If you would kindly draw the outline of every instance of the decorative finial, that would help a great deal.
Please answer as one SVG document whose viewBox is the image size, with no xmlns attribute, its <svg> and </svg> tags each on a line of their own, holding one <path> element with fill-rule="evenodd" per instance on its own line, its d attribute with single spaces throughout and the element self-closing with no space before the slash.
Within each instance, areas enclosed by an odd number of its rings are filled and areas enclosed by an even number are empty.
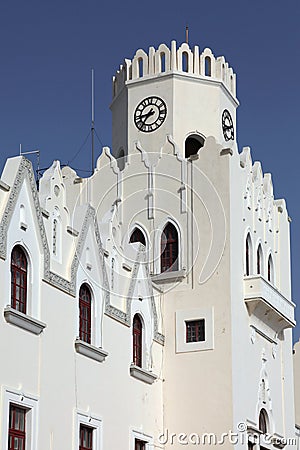
<svg viewBox="0 0 300 450">
<path fill-rule="evenodd" d="M 185 29 L 186 34 L 185 32 L 186 36 L 186 42 L 188 45 L 189 41 L 189 29 L 187 24 L 186 27 L 186 31 Z"/>
</svg>

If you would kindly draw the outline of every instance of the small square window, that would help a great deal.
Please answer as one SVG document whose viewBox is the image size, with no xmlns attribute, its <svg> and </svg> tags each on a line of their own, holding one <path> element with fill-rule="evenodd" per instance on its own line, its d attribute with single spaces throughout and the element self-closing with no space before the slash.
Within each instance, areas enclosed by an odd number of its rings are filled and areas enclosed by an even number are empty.
<svg viewBox="0 0 300 450">
<path fill-rule="evenodd" d="M 146 450 L 146 444 L 148 444 L 144 441 L 139 439 L 135 439 L 135 450 Z"/>
<path fill-rule="evenodd" d="M 186 343 L 206 341 L 205 340 L 205 319 L 198 319 L 200 320 L 186 321 L 185 320 L 186 328 Z"/>
</svg>

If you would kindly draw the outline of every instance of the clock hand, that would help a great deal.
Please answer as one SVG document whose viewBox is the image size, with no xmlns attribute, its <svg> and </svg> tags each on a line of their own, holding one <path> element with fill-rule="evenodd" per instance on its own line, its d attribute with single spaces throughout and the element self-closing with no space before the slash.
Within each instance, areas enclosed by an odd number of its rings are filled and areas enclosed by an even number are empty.
<svg viewBox="0 0 300 450">
<path fill-rule="evenodd" d="M 148 117 L 152 116 L 155 112 L 152 107 L 151 109 L 148 113 L 142 114 L 140 115 L 140 119 L 145 117 L 144 123 L 148 118 Z"/>
</svg>

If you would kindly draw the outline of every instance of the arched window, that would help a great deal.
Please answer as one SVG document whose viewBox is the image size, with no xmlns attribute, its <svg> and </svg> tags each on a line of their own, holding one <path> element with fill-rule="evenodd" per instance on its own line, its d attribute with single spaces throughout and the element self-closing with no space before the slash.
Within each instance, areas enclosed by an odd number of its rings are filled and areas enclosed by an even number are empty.
<svg viewBox="0 0 300 450">
<path fill-rule="evenodd" d="M 259 416 L 259 430 L 263 433 L 261 434 L 266 434 L 268 431 L 268 421 L 267 414 L 265 410 L 266 409 L 261 409 Z"/>
<path fill-rule="evenodd" d="M 251 274 L 252 270 L 251 271 L 252 261 L 252 246 L 250 234 L 248 234 L 246 239 L 245 258 L 245 275 L 248 276 Z"/>
<path fill-rule="evenodd" d="M 274 269 L 273 260 L 271 255 L 269 255 L 268 262 L 268 281 L 273 284 L 274 284 Z"/>
<path fill-rule="evenodd" d="M 161 239 L 161 272 L 170 271 L 174 271 L 178 270 L 178 234 L 176 229 L 174 225 L 169 222 L 165 227 L 162 234 Z"/>
<path fill-rule="evenodd" d="M 188 54 L 187 52 L 183 52 L 182 55 L 182 71 L 187 72 L 188 72 L 189 67 L 188 66 Z"/>
<path fill-rule="evenodd" d="M 138 60 L 138 70 L 139 74 L 138 76 L 139 78 L 143 77 L 143 60 L 144 59 L 140 58 Z"/>
<path fill-rule="evenodd" d="M 263 267 L 262 268 L 263 263 L 263 259 L 262 248 L 260 244 L 259 245 L 257 249 L 257 273 L 258 275 L 262 275 Z"/>
<path fill-rule="evenodd" d="M 139 242 L 146 246 L 146 241 L 145 236 L 141 229 L 137 227 L 133 230 L 133 231 L 130 237 L 130 238 L 129 242 L 132 243 Z"/>
<path fill-rule="evenodd" d="M 23 249 L 19 246 L 15 246 L 12 251 L 11 258 L 11 307 L 25 314 L 26 314 L 27 304 L 27 275 L 28 267 L 27 258 Z"/>
<path fill-rule="evenodd" d="M 211 76 L 211 58 L 208 56 L 206 56 L 205 59 L 205 76 Z"/>
<path fill-rule="evenodd" d="M 190 135 L 185 141 L 185 158 L 189 158 L 192 155 L 194 155 L 198 153 L 199 149 L 203 147 L 204 143 L 204 138 L 200 136 L 195 134 L 196 135 Z"/>
<path fill-rule="evenodd" d="M 79 337 L 83 342 L 91 343 L 91 292 L 88 285 L 84 284 L 80 287 L 79 296 Z"/>
<path fill-rule="evenodd" d="M 133 319 L 133 364 L 139 367 L 142 367 L 142 343 L 143 335 L 142 337 L 143 331 L 142 322 L 140 317 L 139 314 L 136 314 Z"/>
</svg>

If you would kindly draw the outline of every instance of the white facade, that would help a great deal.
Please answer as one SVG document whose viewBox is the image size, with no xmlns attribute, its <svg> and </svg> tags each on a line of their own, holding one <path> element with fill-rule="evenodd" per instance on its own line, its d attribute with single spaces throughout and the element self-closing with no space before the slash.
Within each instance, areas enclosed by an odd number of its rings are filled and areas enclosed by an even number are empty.
<svg viewBox="0 0 300 450">
<path fill-rule="evenodd" d="M 91 178 L 82 179 L 69 167 L 60 168 L 58 160 L 44 173 L 37 190 L 30 163 L 23 156 L 7 160 L 0 182 L 0 282 L 2 287 L 1 352 L 6 357 L 1 369 L 1 450 L 7 450 L 10 405 L 19 405 L 26 413 L 26 450 L 79 448 L 81 424 L 92 429 L 92 450 L 113 448 L 130 449 L 178 448 L 182 445 L 200 443 L 208 449 L 210 440 L 229 449 L 259 448 L 258 438 L 264 439 L 259 417 L 265 417 L 267 438 L 263 448 L 294 448 L 295 426 L 292 349 L 295 304 L 291 300 L 289 219 L 284 200 L 274 200 L 271 175 L 263 173 L 259 162 L 252 162 L 249 148 L 238 149 L 236 138 L 236 99 L 235 74 L 223 57 L 216 58 L 208 48 L 202 52 L 185 44 L 178 48 L 173 41 L 170 47 L 150 48 L 148 54 L 139 49 L 132 61 L 126 60 L 113 79 L 113 149 L 104 148 Z M 12 302 L 12 251 L 17 246 L 22 247 L 27 259 L 27 314 L 17 311 Z M 79 290 L 87 285 L 91 294 L 91 335 L 88 343 L 80 335 Z M 133 319 L 138 313 L 142 326 L 142 357 L 138 364 L 133 353 Z M 174 240 L 168 256 L 162 244 L 166 224 L 171 224 Z M 145 245 L 129 240 L 136 227 L 143 233 Z M 171 259 L 174 265 L 164 270 Z"/>
</svg>

